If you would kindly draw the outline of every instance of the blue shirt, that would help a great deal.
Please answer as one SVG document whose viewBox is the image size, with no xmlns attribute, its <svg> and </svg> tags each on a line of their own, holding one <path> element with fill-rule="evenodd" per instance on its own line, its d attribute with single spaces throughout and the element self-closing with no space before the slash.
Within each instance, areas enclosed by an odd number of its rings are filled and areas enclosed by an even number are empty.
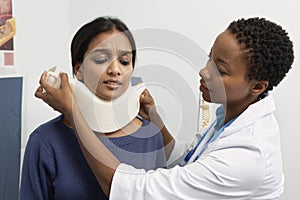
<svg viewBox="0 0 300 200">
<path fill-rule="evenodd" d="M 62 122 L 63 116 L 60 116 L 40 126 L 31 134 L 26 147 L 23 163 L 20 193 L 20 200 L 34 200 L 38 199 L 43 200 L 53 199 L 62 200 L 92 200 L 107 199 L 104 194 L 85 159 L 82 153 L 74 132 L 71 128 L 68 127 Z M 148 170 L 160 167 L 165 167 L 165 156 L 163 148 L 163 143 L 161 134 L 159 130 L 155 125 L 148 121 L 143 119 L 142 126 L 135 132 L 130 135 L 117 138 L 99 138 L 108 148 L 121 162 L 130 164 L 134 166 Z"/>
</svg>

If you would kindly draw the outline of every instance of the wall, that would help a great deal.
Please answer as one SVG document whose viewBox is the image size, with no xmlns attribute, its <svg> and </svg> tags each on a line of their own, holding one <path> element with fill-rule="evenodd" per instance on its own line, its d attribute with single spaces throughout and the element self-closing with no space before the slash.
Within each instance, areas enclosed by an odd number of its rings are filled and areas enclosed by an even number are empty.
<svg viewBox="0 0 300 200">
<path fill-rule="evenodd" d="M 49 108 L 45 103 L 34 97 L 34 93 L 37 88 L 39 79 L 42 72 L 55 65 L 63 66 L 63 70 L 69 70 L 69 30 L 68 26 L 69 22 L 69 8 L 68 1 L 58 1 L 60 0 L 46 1 L 31 0 L 27 1 L 14 1 L 14 15 L 16 19 L 17 31 L 15 38 L 15 64 L 17 73 L 23 76 L 23 103 L 22 140 L 21 146 L 23 151 L 30 133 L 40 124 L 59 114 L 58 113 Z"/>
<path fill-rule="evenodd" d="M 296 132 L 297 128 L 297 120 L 296 113 L 300 112 L 297 101 L 300 96 L 300 90 L 295 88 L 297 79 L 300 75 L 297 56 L 300 39 L 300 30 L 296 21 L 300 16 L 296 0 L 287 0 L 283 1 L 269 0 L 262 1 L 258 0 L 243 2 L 236 0 L 218 1 L 214 0 L 201 2 L 196 0 L 187 1 L 173 0 L 161 1 L 157 0 L 147 1 L 134 0 L 128 1 L 118 1 L 114 0 L 106 1 L 97 0 L 81 1 L 45 1 L 30 0 L 16 2 L 15 10 L 17 23 L 16 48 L 16 58 L 15 62 L 19 73 L 24 76 L 23 129 L 23 148 L 29 134 L 36 126 L 57 114 L 40 101 L 32 97 L 42 71 L 54 65 L 65 66 L 61 69 L 70 73 L 69 50 L 69 43 L 74 33 L 81 25 L 98 16 L 107 15 L 116 16 L 125 21 L 137 36 L 145 28 L 157 28 L 162 29 L 174 39 L 178 37 L 183 36 L 179 41 L 179 45 L 184 46 L 185 42 L 199 45 L 192 48 L 191 54 L 196 55 L 193 51 L 202 47 L 204 52 L 208 52 L 216 36 L 227 27 L 228 23 L 236 18 L 256 16 L 265 17 L 282 25 L 289 33 L 291 38 L 294 42 L 296 58 L 292 69 L 280 86 L 274 89 L 273 94 L 277 103 L 277 115 L 282 132 L 282 144 L 285 178 L 286 178 L 285 189 L 282 199 L 293 199 L 299 194 L 297 182 L 300 176 L 297 170 L 300 164 L 296 149 L 297 142 L 300 138 Z M 152 70 L 153 74 L 143 67 L 156 65 L 155 70 L 165 70 L 178 80 L 184 80 L 184 85 L 174 83 L 174 91 L 176 85 L 181 88 L 188 88 L 187 92 L 192 96 L 190 105 L 196 103 L 197 93 L 193 93 L 191 89 L 197 90 L 197 74 L 193 75 L 196 68 L 185 62 L 183 58 L 169 51 L 158 52 L 159 42 L 155 51 L 142 49 L 139 53 L 138 66 L 143 66 L 139 72 L 137 66 L 137 73 L 147 71 L 150 77 L 157 76 L 157 71 Z M 168 105 L 162 112 L 165 113 L 167 124 L 175 133 L 183 131 L 189 133 L 196 129 L 195 122 L 196 111 L 191 112 L 191 121 L 185 121 L 181 118 L 174 118 L 184 109 L 188 99 L 180 96 L 179 99 L 183 98 L 184 105 L 180 105 L 180 101 L 175 101 L 175 105 L 169 105 L 168 97 L 177 99 L 172 90 L 159 91 L 152 85 L 160 105 Z M 192 134 L 187 135 L 179 134 L 178 137 L 188 140 Z M 165 92 L 169 95 L 166 99 L 159 92 Z M 166 67 L 159 68 L 158 63 L 162 63 Z M 143 38 L 139 38 L 138 45 L 140 41 L 144 42 Z M 168 79 L 169 74 L 165 74 L 165 79 Z M 172 40 L 175 44 L 179 40 Z M 191 76 L 191 81 L 186 79 Z M 180 72 L 178 77 L 176 71 Z M 170 47 L 170 50 L 177 47 Z M 184 129 L 179 128 L 184 125 Z"/>
</svg>

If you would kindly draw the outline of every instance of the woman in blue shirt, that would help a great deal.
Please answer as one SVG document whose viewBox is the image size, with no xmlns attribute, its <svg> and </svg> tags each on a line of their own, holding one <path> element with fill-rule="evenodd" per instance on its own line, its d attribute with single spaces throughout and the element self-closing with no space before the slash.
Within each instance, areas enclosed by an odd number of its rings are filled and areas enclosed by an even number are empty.
<svg viewBox="0 0 300 200">
<path fill-rule="evenodd" d="M 20 193 L 20 200 L 32 200 L 36 199 L 45 200 L 55 199 L 60 200 L 107 199 L 92 172 L 81 151 L 74 132 L 72 125 L 63 114 L 41 125 L 31 134 L 26 147 L 23 163 Z M 118 19 L 109 17 L 100 17 L 86 24 L 79 29 L 72 40 L 71 47 L 71 51 L 73 71 L 77 79 L 83 83 L 100 98 L 107 102 L 117 98 L 123 94 L 129 86 L 135 62 L 136 52 L 135 42 L 130 32 L 125 24 Z M 108 133 L 98 133 L 98 137 L 115 156 L 123 162 L 141 168 L 148 170 L 155 169 L 159 167 L 165 167 L 165 156 L 161 133 L 159 129 L 149 121 L 137 116 L 124 127 L 116 131 Z"/>
</svg>

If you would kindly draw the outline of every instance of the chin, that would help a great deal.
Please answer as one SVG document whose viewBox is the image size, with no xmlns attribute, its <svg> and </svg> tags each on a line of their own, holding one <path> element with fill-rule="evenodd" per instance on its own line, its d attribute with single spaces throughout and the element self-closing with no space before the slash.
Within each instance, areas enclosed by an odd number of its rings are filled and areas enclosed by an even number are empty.
<svg viewBox="0 0 300 200">
<path fill-rule="evenodd" d="M 202 97 L 206 102 L 210 102 L 211 104 L 212 101 L 210 95 L 206 95 L 202 93 Z"/>
<path fill-rule="evenodd" d="M 104 95 L 103 94 L 102 99 L 109 101 L 113 100 L 121 96 L 123 93 L 119 93 L 121 94 L 114 92 L 112 94 L 108 95 Z"/>
<path fill-rule="evenodd" d="M 96 96 L 104 101 L 111 101 L 112 99 L 112 97 L 109 97 L 101 95 L 96 95 Z"/>
</svg>

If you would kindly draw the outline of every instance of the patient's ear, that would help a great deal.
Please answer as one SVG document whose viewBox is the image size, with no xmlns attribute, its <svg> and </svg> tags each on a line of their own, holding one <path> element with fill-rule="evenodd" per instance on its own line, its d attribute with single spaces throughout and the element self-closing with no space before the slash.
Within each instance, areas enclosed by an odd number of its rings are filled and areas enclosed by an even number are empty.
<svg viewBox="0 0 300 200">
<path fill-rule="evenodd" d="M 261 80 L 263 81 L 256 81 L 251 89 L 250 93 L 253 95 L 258 96 L 264 92 L 267 88 L 269 84 L 269 82 L 265 80 Z"/>
<path fill-rule="evenodd" d="M 83 76 L 81 71 L 80 68 L 81 65 L 79 63 L 77 64 L 76 64 L 74 68 L 74 72 L 76 77 L 79 81 L 83 81 Z"/>
</svg>

